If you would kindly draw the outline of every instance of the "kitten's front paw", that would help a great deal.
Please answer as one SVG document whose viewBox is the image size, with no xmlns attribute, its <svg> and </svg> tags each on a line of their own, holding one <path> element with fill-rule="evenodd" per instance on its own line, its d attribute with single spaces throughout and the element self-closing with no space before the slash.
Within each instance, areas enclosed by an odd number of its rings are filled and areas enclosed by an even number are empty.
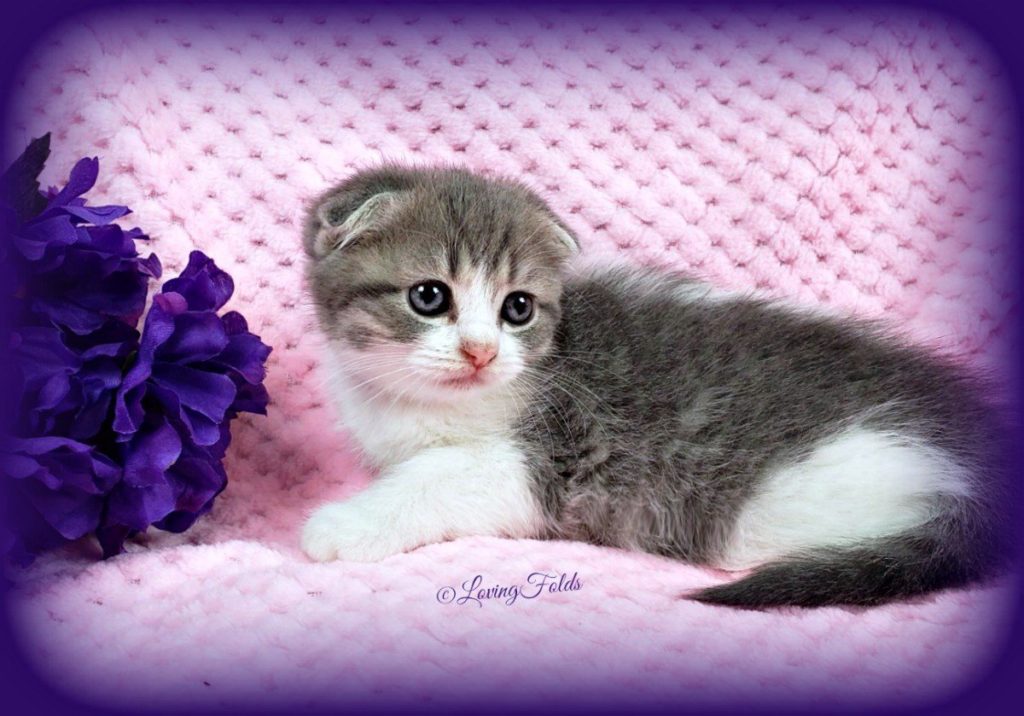
<svg viewBox="0 0 1024 716">
<path fill-rule="evenodd" d="M 336 559 L 363 562 L 373 562 L 403 551 L 403 546 L 384 532 L 384 520 L 373 512 L 351 502 L 327 504 L 316 510 L 304 525 L 301 542 L 303 551 L 313 560 L 322 562 Z"/>
</svg>

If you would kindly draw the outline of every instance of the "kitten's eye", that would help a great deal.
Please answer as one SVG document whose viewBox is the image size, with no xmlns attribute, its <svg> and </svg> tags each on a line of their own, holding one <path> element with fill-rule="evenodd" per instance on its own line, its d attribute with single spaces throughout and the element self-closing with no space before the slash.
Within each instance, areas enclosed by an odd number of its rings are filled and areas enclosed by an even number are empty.
<svg viewBox="0 0 1024 716">
<path fill-rule="evenodd" d="M 522 292 L 513 292 L 506 297 L 502 305 L 501 314 L 502 319 L 513 325 L 522 325 L 528 322 L 533 315 L 534 309 L 533 297 L 526 293 Z"/>
<path fill-rule="evenodd" d="M 450 289 L 444 283 L 437 281 L 426 281 L 409 288 L 409 303 L 417 313 L 428 317 L 441 315 L 449 310 L 451 301 Z"/>
</svg>

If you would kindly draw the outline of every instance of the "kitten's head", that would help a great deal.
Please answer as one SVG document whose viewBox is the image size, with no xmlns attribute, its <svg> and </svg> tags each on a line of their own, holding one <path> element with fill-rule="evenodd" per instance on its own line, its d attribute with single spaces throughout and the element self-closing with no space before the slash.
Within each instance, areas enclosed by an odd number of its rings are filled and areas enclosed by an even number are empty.
<svg viewBox="0 0 1024 716">
<path fill-rule="evenodd" d="M 524 186 L 510 181 L 491 180 L 457 169 L 410 170 L 390 166 L 357 174 L 314 202 L 305 225 L 305 247 L 310 259 L 308 276 L 319 319 L 347 373 L 374 392 L 424 401 L 463 400 L 508 384 L 549 350 L 559 316 L 563 266 L 577 251 L 577 242 L 542 200 Z"/>
</svg>

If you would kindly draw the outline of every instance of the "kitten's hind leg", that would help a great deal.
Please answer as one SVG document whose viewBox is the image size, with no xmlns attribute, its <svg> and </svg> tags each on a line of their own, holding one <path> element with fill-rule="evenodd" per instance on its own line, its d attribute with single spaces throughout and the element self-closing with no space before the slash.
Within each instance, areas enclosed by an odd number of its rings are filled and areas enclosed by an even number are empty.
<svg viewBox="0 0 1024 716">
<path fill-rule="evenodd" d="M 818 445 L 809 455 L 794 464 L 784 465 L 765 475 L 737 516 L 730 539 L 715 566 L 731 569 L 745 569 L 815 549 L 853 547 L 870 540 L 899 534 L 928 522 L 941 513 L 938 495 L 969 498 L 972 482 L 967 469 L 942 451 L 906 436 L 857 426 L 837 434 Z"/>
<path fill-rule="evenodd" d="M 517 537 L 539 536 L 543 523 L 541 508 L 533 496 L 527 467 L 522 453 L 513 446 L 499 442 L 481 442 L 468 445 L 429 448 L 390 468 L 368 488 L 346 501 L 324 505 L 315 511 L 305 525 L 302 536 L 302 549 L 313 560 L 326 561 L 337 559 L 366 562 L 374 561 L 427 544 L 463 536 L 482 535 Z"/>
<path fill-rule="evenodd" d="M 733 569 L 758 566 L 752 574 L 737 581 L 703 590 L 690 597 L 707 604 L 752 608 L 792 605 L 811 607 L 832 604 L 873 605 L 946 587 L 957 587 L 995 572 L 1003 559 L 1002 537 L 991 495 L 986 498 L 971 471 L 943 451 L 898 434 L 855 428 L 826 441 L 799 463 L 782 468 L 768 476 L 738 515 L 732 537 L 717 565 Z"/>
</svg>

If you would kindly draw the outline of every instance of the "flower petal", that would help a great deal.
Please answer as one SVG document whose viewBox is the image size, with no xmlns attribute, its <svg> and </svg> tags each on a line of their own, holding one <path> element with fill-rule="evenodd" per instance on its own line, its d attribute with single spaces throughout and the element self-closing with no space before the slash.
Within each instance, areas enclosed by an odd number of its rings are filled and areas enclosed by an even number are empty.
<svg viewBox="0 0 1024 716">
<path fill-rule="evenodd" d="M 198 363 L 217 356 L 229 345 L 229 338 L 219 317 L 213 313 L 187 312 L 176 317 L 174 333 L 157 349 L 156 359 L 164 362 L 181 363 Z"/>
<path fill-rule="evenodd" d="M 164 473 L 175 463 L 182 451 L 182 442 L 177 432 L 165 420 L 158 424 L 144 429 L 136 434 L 131 441 L 124 445 L 124 482 L 135 487 L 140 487 L 159 484 L 165 481 Z"/>
<path fill-rule="evenodd" d="M 226 412 L 235 398 L 237 390 L 233 382 L 227 376 L 180 365 L 157 363 L 153 368 L 153 380 L 162 387 L 175 393 L 183 405 L 218 423 L 223 421 Z"/>
<path fill-rule="evenodd" d="M 166 282 L 162 292 L 177 292 L 187 299 L 189 309 L 196 311 L 217 311 L 230 299 L 235 286 L 229 274 L 218 268 L 212 260 L 200 251 L 194 251 L 190 253 L 188 265 L 179 277 Z"/>
<path fill-rule="evenodd" d="M 66 206 L 65 211 L 75 217 L 89 223 L 97 225 L 105 225 L 132 212 L 125 206 L 110 205 L 108 206 L 89 207 L 83 206 Z"/>
<path fill-rule="evenodd" d="M 50 200 L 44 213 L 57 207 L 63 207 L 73 199 L 80 196 L 92 188 L 95 184 L 98 174 L 99 163 L 97 158 L 83 158 L 77 162 L 71 171 L 66 186 Z"/>
</svg>

